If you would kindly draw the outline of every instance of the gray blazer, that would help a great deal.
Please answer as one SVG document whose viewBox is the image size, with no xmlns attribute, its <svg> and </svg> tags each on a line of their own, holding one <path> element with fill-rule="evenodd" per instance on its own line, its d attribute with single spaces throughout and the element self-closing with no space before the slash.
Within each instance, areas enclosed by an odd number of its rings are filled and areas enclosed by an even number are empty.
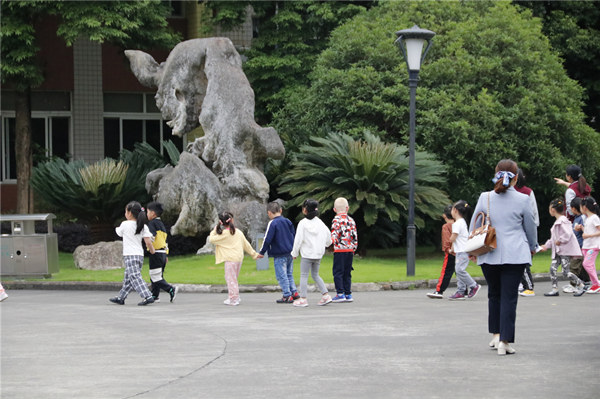
<svg viewBox="0 0 600 399">
<path fill-rule="evenodd" d="M 533 214 L 528 197 L 516 191 L 514 187 L 510 187 L 505 193 L 499 194 L 492 190 L 490 196 L 490 204 L 491 224 L 495 228 L 497 237 L 497 248 L 489 253 L 478 256 L 477 263 L 494 265 L 511 264 L 532 264 L 531 252 L 536 250 L 537 242 L 537 231 Z M 480 196 L 473 214 L 470 225 L 470 231 L 475 230 L 475 216 L 483 210 L 487 214 L 488 204 L 488 192 L 484 192 Z"/>
</svg>

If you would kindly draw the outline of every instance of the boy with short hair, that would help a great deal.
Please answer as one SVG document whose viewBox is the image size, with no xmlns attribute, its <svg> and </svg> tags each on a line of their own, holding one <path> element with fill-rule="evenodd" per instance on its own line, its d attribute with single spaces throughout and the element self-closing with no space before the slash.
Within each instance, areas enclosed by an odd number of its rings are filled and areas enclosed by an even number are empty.
<svg viewBox="0 0 600 399">
<path fill-rule="evenodd" d="M 149 271 L 151 282 L 150 290 L 156 302 L 159 302 L 160 288 L 169 293 L 170 297 L 170 303 L 174 300 L 178 291 L 178 287 L 169 284 L 163 277 L 165 267 L 166 267 L 168 251 L 166 227 L 160 218 L 163 212 L 163 207 L 161 203 L 157 202 L 150 202 L 147 206 L 147 217 L 149 221 L 148 227 L 153 236 L 153 245 L 155 249 L 155 253 L 149 255 Z"/>
<path fill-rule="evenodd" d="M 268 223 L 262 247 L 259 253 L 263 256 L 267 251 L 269 256 L 274 258 L 274 266 L 277 279 L 282 290 L 282 298 L 275 301 L 278 303 L 293 303 L 294 300 L 300 298 L 294 281 L 293 272 L 293 257 L 291 256 L 295 235 L 295 230 L 292 222 L 288 219 L 282 216 L 282 209 L 279 203 L 275 202 L 270 202 L 267 206 L 267 212 L 270 222 Z"/>
<path fill-rule="evenodd" d="M 333 265 L 332 271 L 337 295 L 331 300 L 334 302 L 353 302 L 351 287 L 351 275 L 354 252 L 357 248 L 357 243 L 358 239 L 357 234 L 356 224 L 352 217 L 347 214 L 349 209 L 348 202 L 345 198 L 340 197 L 335 200 L 333 209 L 336 214 L 332 222 L 331 233 L 334 248 Z"/>
</svg>

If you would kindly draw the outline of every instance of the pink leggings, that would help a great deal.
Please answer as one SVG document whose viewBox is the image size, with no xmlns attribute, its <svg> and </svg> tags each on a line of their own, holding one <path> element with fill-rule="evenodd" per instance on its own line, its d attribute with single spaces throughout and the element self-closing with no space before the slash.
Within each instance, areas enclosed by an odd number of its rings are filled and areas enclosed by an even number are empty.
<svg viewBox="0 0 600 399">
<path fill-rule="evenodd" d="M 238 262 L 224 261 L 225 278 L 228 288 L 229 298 L 232 303 L 239 301 L 239 291 L 238 278 L 242 263 L 243 262 Z"/>
<path fill-rule="evenodd" d="M 583 260 L 583 266 L 586 271 L 589 275 L 592 285 L 600 285 L 598 278 L 596 269 L 595 265 L 595 261 L 597 256 L 600 251 L 600 249 L 583 249 L 582 251 L 584 259 Z"/>
</svg>

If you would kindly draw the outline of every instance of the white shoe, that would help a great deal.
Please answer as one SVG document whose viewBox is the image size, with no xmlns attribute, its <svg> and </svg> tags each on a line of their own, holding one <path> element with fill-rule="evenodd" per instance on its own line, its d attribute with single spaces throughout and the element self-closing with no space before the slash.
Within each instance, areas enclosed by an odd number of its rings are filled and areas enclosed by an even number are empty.
<svg viewBox="0 0 600 399">
<path fill-rule="evenodd" d="M 572 293 L 576 292 L 576 288 L 569 284 L 564 286 L 563 285 L 562 291 L 565 293 Z"/>
<path fill-rule="evenodd" d="M 2 290 L 1 292 L 0 290 L 0 302 L 6 299 L 8 296 L 5 291 L 6 290 Z"/>
<path fill-rule="evenodd" d="M 489 345 L 491 349 L 497 349 L 500 341 L 499 340 L 499 334 L 494 334 L 494 335 L 493 339 L 489 342 Z"/>
<path fill-rule="evenodd" d="M 236 301 L 232 302 L 229 297 L 227 299 L 223 301 L 224 305 L 234 306 L 238 306 L 240 304 L 241 300 L 239 299 Z"/>
<path fill-rule="evenodd" d="M 509 343 L 500 342 L 498 345 L 498 355 L 501 355 L 512 354 L 516 353 L 515 349 L 511 347 Z"/>
</svg>

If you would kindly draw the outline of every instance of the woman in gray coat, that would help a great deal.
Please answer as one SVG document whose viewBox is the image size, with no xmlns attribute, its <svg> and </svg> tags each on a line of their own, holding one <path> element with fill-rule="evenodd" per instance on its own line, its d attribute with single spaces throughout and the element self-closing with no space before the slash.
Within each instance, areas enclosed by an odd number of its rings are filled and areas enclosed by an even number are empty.
<svg viewBox="0 0 600 399">
<path fill-rule="evenodd" d="M 482 211 L 488 213 L 489 207 L 490 221 L 496 231 L 497 241 L 497 249 L 477 257 L 477 263 L 481 266 L 488 285 L 488 324 L 489 332 L 493 334 L 493 338 L 489 345 L 498 351 L 499 355 L 512 354 L 516 352 L 509 343 L 514 342 L 518 287 L 526 265 L 530 265 L 537 245 L 537 230 L 528 197 L 517 192 L 514 187 L 517 181 L 517 163 L 511 160 L 501 160 L 496 167 L 496 174 L 493 180 L 495 186 L 493 191 L 481 193 L 470 224 L 471 232 L 475 227 L 475 219 L 477 214 Z"/>
</svg>

